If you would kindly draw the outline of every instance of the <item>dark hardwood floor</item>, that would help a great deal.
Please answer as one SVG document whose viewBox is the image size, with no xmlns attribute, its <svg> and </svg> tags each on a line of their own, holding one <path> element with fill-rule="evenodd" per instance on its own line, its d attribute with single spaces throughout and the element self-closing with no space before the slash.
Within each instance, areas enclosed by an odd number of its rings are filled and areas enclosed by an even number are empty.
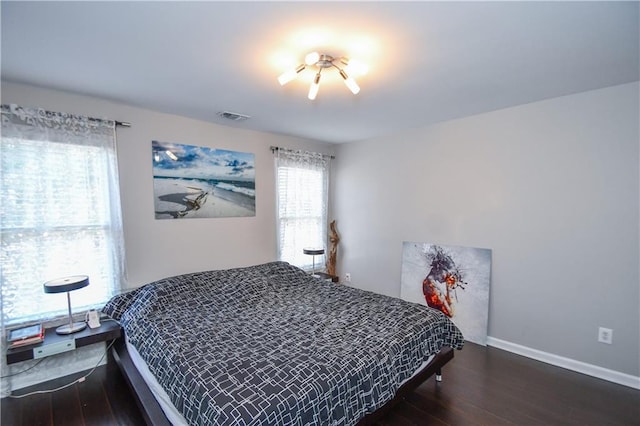
<svg viewBox="0 0 640 426">
<path fill-rule="evenodd" d="M 455 358 L 443 369 L 443 382 L 437 385 L 433 378 L 423 384 L 380 421 L 380 426 L 430 425 L 640 425 L 640 391 L 583 375 L 535 361 L 500 350 L 467 343 L 463 351 L 456 351 Z M 84 382 L 52 394 L 42 394 L 20 399 L 2 398 L 1 425 L 143 425 L 143 420 L 124 380 L 112 360 L 108 365 L 100 367 Z M 35 390 L 53 388 L 67 383 L 76 377 L 59 379 L 15 392 L 19 394 Z"/>
</svg>

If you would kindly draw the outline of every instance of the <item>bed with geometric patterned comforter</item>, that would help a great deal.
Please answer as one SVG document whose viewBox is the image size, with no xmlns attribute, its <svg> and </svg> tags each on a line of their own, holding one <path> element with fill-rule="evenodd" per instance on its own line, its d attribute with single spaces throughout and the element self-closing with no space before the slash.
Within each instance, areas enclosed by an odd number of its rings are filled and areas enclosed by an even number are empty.
<svg viewBox="0 0 640 426">
<path fill-rule="evenodd" d="M 400 386 L 425 360 L 445 347 L 460 349 L 464 342 L 461 333 L 445 315 L 428 307 L 318 279 L 285 262 L 274 262 L 250 267 L 187 274 L 160 280 L 114 297 L 102 310 L 121 323 L 128 340 L 137 350 L 157 380 L 190 425 L 353 425 L 392 399 Z"/>
</svg>

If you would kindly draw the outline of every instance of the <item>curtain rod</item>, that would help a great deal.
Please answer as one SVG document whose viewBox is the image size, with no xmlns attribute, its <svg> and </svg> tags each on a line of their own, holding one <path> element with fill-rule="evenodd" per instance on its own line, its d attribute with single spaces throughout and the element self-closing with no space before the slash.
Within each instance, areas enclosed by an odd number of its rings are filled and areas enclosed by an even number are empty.
<svg viewBox="0 0 640 426">
<path fill-rule="evenodd" d="M 289 148 L 285 148 L 276 146 L 270 146 L 270 148 L 273 154 L 274 153 L 280 149 L 285 150 L 289 150 L 296 151 Z M 322 155 L 330 158 L 331 159 L 335 159 L 335 157 L 336 156 L 327 154 L 321 153 L 320 154 Z"/>
<path fill-rule="evenodd" d="M 116 126 L 127 127 L 131 127 L 131 123 L 129 122 L 114 120 L 112 120 Z M 91 117 L 87 117 L 88 120 L 93 121 L 103 121 L 103 119 Z M 58 112 L 54 112 L 42 109 L 43 108 L 32 108 L 35 109 L 41 109 L 49 113 L 55 114 L 59 114 Z M 2 111 L 3 114 L 9 114 L 9 112 Z M 79 114 L 74 114 L 70 113 L 70 115 L 78 115 L 79 117 Z M 10 105 L 8 104 L 3 104 L 3 106 L 6 105 Z"/>
<path fill-rule="evenodd" d="M 117 126 L 124 127 L 131 127 L 131 123 L 122 121 L 112 120 L 117 128 Z M 103 119 L 91 117 L 87 117 L 88 120 L 93 121 L 103 121 Z"/>
</svg>

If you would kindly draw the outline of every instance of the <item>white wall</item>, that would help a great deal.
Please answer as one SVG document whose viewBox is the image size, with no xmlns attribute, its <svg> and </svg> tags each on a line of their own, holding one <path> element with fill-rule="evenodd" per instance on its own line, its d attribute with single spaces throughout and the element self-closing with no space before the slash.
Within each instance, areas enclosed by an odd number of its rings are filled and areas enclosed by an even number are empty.
<svg viewBox="0 0 640 426">
<path fill-rule="evenodd" d="M 335 168 L 334 211 L 342 236 L 339 258 L 339 273 L 351 272 L 354 286 L 399 297 L 403 240 L 493 249 L 489 323 L 489 335 L 502 340 L 634 376 L 639 376 L 640 297 L 639 292 L 639 85 L 634 83 L 539 102 L 447 122 L 384 137 L 338 146 Z M 613 328 L 613 346 L 596 342 L 598 326 Z"/>
<path fill-rule="evenodd" d="M 118 156 L 128 278 L 125 286 L 131 288 L 165 277 L 188 272 L 244 266 L 276 260 L 275 178 L 271 145 L 333 154 L 333 145 L 319 142 L 233 128 L 119 104 L 100 99 L 6 82 L 2 82 L 1 98 L 2 102 L 130 122 L 131 128 L 117 128 Z M 188 219 L 180 220 L 156 220 L 154 214 L 151 145 L 152 140 L 180 143 L 254 153 L 256 162 L 256 216 L 248 218 Z M 9 387 L 16 389 L 93 366 L 103 352 L 92 347 L 91 357 L 78 362 L 78 354 L 55 356 L 27 374 L 13 377 L 3 381 L 2 390 L 5 394 Z M 3 375 L 28 368 L 31 363 L 21 363 L 2 369 Z"/>
</svg>

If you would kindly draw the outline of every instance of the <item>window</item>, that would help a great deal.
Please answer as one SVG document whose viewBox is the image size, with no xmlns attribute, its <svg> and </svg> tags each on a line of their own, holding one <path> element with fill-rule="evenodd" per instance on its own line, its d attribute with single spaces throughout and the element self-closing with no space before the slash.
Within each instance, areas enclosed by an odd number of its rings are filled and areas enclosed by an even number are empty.
<svg viewBox="0 0 640 426">
<path fill-rule="evenodd" d="M 124 255 L 115 143 L 115 123 L 67 114 L 49 112 L 42 110 L 2 105 L 2 136 L 0 156 L 1 176 L 0 198 L 2 203 L 0 210 L 0 255 L 3 322 L 8 324 L 46 319 L 67 312 L 66 294 L 44 294 L 43 283 L 49 280 L 72 275 L 89 275 L 89 286 L 71 293 L 72 306 L 75 311 L 105 302 L 120 288 L 124 270 Z"/>
<path fill-rule="evenodd" d="M 330 157 L 321 154 L 288 150 L 279 147 L 275 152 L 277 188 L 278 230 L 278 259 L 305 269 L 312 269 L 313 256 L 303 254 L 303 247 L 326 248 L 328 184 L 329 178 L 329 165 Z M 316 269 L 325 263 L 325 256 L 315 256 Z"/>
</svg>

